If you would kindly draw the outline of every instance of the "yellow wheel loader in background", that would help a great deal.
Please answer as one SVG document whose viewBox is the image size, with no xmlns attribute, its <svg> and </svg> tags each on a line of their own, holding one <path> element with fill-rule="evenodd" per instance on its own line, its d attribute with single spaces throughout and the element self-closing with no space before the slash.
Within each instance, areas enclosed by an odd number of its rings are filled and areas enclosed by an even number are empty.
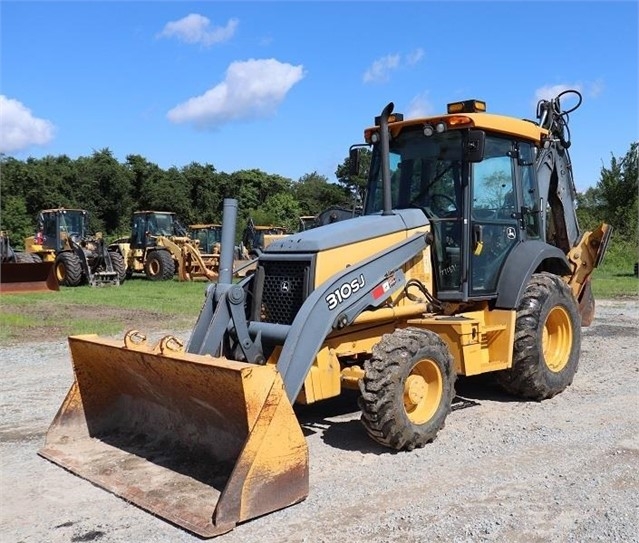
<svg viewBox="0 0 639 543">
<path fill-rule="evenodd" d="M 40 211 L 37 218 L 37 234 L 25 239 L 26 252 L 36 255 L 44 262 L 53 262 L 55 276 L 60 285 L 72 287 L 87 284 L 91 286 L 119 285 L 126 279 L 124 260 L 118 252 L 109 250 L 100 232 L 92 236 L 89 232 L 89 214 L 86 210 L 76 209 L 57 208 Z"/>
<path fill-rule="evenodd" d="M 148 211 L 138 211 L 133 214 L 132 225 L 132 233 L 130 237 L 117 240 L 110 245 L 110 249 L 119 252 L 125 261 L 127 275 L 130 276 L 134 273 L 144 273 L 148 279 L 155 281 L 160 280 L 172 280 L 177 271 L 179 281 L 187 281 L 196 279 L 217 280 L 218 274 L 219 255 L 205 254 L 200 251 L 199 242 L 191 238 L 172 212 Z"/>
<path fill-rule="evenodd" d="M 364 135 L 373 155 L 363 215 L 275 240 L 260 254 L 255 272 L 237 284 L 231 282 L 236 201 L 225 200 L 219 282 L 209 285 L 201 313 L 187 344 L 170 335 L 151 347 L 140 332 L 130 331 L 121 342 L 90 335 L 69 337 L 75 380 L 48 433 L 40 455 L 145 509 L 205 538 L 230 531 L 236 524 L 303 500 L 308 494 L 308 449 L 292 405 L 322 401 L 351 388 L 360 392 L 361 424 L 373 440 L 393 450 L 410 450 L 434 441 L 452 407 L 456 377 L 492 372 L 507 392 L 519 397 L 543 401 L 570 386 L 578 366 L 581 326 L 589 324 L 595 312 L 589 277 L 604 255 L 611 230 L 606 224 L 591 232 L 580 233 L 574 210 L 575 191 L 568 151 L 567 114 L 579 105 L 582 96 L 572 90 L 539 103 L 536 122 L 486 113 L 484 103 L 475 100 L 450 104 L 445 115 L 406 120 L 389 104 Z M 349 161 L 355 172 L 361 146 L 352 146 Z M 575 96 L 578 105 L 562 111 L 560 100 Z"/>
</svg>

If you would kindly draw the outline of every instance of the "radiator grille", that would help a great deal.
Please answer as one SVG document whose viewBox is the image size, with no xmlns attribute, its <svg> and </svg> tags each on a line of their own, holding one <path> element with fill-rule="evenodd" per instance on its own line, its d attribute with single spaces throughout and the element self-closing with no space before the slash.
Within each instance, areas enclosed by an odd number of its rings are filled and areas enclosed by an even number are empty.
<svg viewBox="0 0 639 543">
<path fill-rule="evenodd" d="M 264 322 L 291 325 L 305 299 L 307 294 L 307 288 L 310 265 L 308 261 L 268 261 L 263 263 L 264 271 L 264 285 L 262 303 L 262 317 Z"/>
</svg>

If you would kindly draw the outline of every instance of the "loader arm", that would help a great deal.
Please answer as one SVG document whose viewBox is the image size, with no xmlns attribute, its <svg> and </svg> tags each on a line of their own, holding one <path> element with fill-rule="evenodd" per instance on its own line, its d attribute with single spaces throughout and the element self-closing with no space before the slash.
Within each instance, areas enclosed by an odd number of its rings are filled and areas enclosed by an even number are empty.
<svg viewBox="0 0 639 543">
<path fill-rule="evenodd" d="M 406 283 L 400 267 L 425 249 L 427 243 L 424 233 L 416 233 L 410 237 L 334 275 L 313 291 L 304 302 L 291 325 L 277 325 L 259 322 L 247 322 L 244 311 L 237 311 L 243 304 L 243 287 L 250 283 L 250 278 L 239 285 L 216 285 L 209 288 L 206 301 L 187 348 L 187 352 L 217 356 L 221 355 L 225 335 L 233 329 L 247 361 L 260 364 L 265 359 L 260 346 L 260 338 L 265 337 L 284 344 L 276 366 L 282 378 L 288 399 L 293 403 L 302 388 L 304 381 L 325 338 L 332 330 L 342 328 L 352 323 L 356 317 L 369 307 L 378 307 Z M 351 294 L 347 296 L 338 296 L 342 289 Z"/>
<path fill-rule="evenodd" d="M 295 401 L 317 354 L 327 335 L 334 329 L 339 329 L 351 324 L 359 314 L 369 307 L 378 307 L 406 283 L 401 266 L 424 250 L 427 245 L 425 235 L 418 233 L 399 243 L 335 275 L 321 286 L 313 291 L 301 307 L 292 324 L 277 363 L 278 370 L 283 379 L 286 392 L 291 403 Z M 341 289 L 343 285 L 363 285 L 347 301 L 333 306 L 329 297 Z"/>
</svg>

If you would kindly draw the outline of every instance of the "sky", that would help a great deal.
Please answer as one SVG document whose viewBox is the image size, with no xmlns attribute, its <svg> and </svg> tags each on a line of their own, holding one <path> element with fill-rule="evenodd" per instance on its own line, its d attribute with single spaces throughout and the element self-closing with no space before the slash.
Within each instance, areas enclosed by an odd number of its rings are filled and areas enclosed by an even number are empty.
<svg viewBox="0 0 639 543">
<path fill-rule="evenodd" d="M 346 159 L 350 145 L 363 142 L 363 131 L 391 100 L 405 117 L 444 114 L 448 102 L 473 98 L 486 101 L 489 112 L 534 120 L 538 99 L 553 97 L 568 87 L 583 93 L 582 107 L 570 114 L 571 156 L 578 191 L 596 185 L 602 166 L 609 166 L 612 155 L 622 158 L 639 137 L 638 90 L 638 1 L 360 1 L 204 2 L 174 1 L 53 1 L 3 0 L 0 4 L 0 152 L 20 160 L 61 155 L 77 158 L 108 148 L 121 163 L 130 155 L 140 155 L 164 169 L 197 163 L 213 165 L 217 171 L 229 173 L 254 168 L 296 180 L 315 171 L 334 183 L 336 167 Z"/>
</svg>

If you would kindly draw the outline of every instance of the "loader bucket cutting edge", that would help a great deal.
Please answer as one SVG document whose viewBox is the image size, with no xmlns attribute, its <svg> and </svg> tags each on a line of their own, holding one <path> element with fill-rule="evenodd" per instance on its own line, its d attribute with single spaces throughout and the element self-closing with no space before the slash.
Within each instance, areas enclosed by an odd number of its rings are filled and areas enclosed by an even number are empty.
<svg viewBox="0 0 639 543">
<path fill-rule="evenodd" d="M 90 335 L 69 337 L 75 380 L 48 431 L 40 455 L 91 482 L 154 514 L 203 537 L 212 537 L 230 531 L 238 523 L 302 501 L 308 494 L 308 450 L 304 436 L 275 367 L 254 365 L 207 356 L 173 352 L 158 353 L 146 348 L 128 348 L 121 342 Z"/>
</svg>

